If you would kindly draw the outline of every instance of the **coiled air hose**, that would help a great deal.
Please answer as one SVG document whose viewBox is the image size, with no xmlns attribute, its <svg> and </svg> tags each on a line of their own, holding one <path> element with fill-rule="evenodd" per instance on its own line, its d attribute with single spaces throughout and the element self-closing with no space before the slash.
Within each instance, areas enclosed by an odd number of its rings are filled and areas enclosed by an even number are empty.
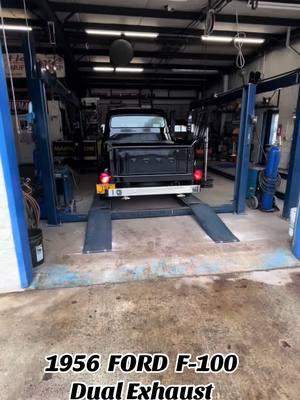
<svg viewBox="0 0 300 400">
<path fill-rule="evenodd" d="M 265 175 L 265 170 L 262 170 L 259 175 L 259 186 L 262 191 L 263 192 L 270 195 L 274 195 L 278 187 L 280 186 L 281 182 L 281 178 L 280 174 L 277 174 L 277 176 L 275 178 L 269 177 Z"/>
</svg>

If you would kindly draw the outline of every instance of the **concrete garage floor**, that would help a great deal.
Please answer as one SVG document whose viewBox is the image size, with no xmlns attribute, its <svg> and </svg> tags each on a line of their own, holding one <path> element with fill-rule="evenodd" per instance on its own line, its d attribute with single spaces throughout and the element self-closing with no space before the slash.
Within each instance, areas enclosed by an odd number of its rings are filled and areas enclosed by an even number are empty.
<svg viewBox="0 0 300 400">
<path fill-rule="evenodd" d="M 49 400 L 68 399 L 71 381 L 82 381 L 88 384 L 113 384 L 119 379 L 127 381 L 139 380 L 146 384 L 158 379 L 164 384 L 202 384 L 213 382 L 216 387 L 213 399 L 225 400 L 294 400 L 299 398 L 300 354 L 300 269 L 259 272 L 237 275 L 221 275 L 213 277 L 184 278 L 78 288 L 34 291 L 0 296 L 0 400 Z M 45 357 L 51 353 L 102 353 L 104 366 L 110 352 L 163 352 L 169 355 L 171 368 L 159 375 L 130 375 L 98 373 L 73 375 L 72 373 L 59 375 L 44 374 Z M 196 375 L 191 372 L 176 375 L 172 372 L 177 352 L 188 352 L 195 356 L 207 352 L 211 354 L 217 352 L 236 352 L 240 358 L 240 367 L 234 374 Z"/>
<path fill-rule="evenodd" d="M 44 265 L 35 269 L 36 275 L 32 288 L 70 287 L 106 283 L 125 282 L 135 280 L 153 279 L 161 277 L 195 276 L 269 269 L 298 266 L 300 262 L 293 257 L 290 249 L 291 245 L 288 236 L 288 223 L 280 217 L 280 212 L 270 214 L 248 210 L 246 215 L 224 214 L 220 216 L 236 236 L 240 239 L 240 243 L 216 244 L 210 239 L 191 216 L 132 220 L 113 221 L 113 251 L 109 253 L 92 254 L 88 255 L 82 254 L 86 227 L 86 223 L 66 224 L 59 227 L 48 227 L 45 223 L 43 227 L 46 261 Z M 225 178 L 215 176 L 215 185 L 213 189 L 204 189 L 199 195 L 201 199 L 212 205 L 227 203 L 232 199 L 233 183 Z M 89 209 L 94 189 L 87 176 L 77 194 L 79 212 L 84 212 Z M 164 204 L 164 199 L 158 199 L 158 204 Z M 123 202 L 125 208 L 127 202 Z"/>
</svg>

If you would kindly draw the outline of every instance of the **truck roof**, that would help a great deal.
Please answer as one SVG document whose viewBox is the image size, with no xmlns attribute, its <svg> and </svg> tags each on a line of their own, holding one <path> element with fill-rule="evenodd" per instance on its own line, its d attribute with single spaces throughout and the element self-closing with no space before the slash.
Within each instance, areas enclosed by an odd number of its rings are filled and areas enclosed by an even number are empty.
<svg viewBox="0 0 300 400">
<path fill-rule="evenodd" d="M 130 108 L 126 107 L 128 108 L 121 108 L 113 109 L 109 110 L 108 115 L 109 117 L 113 115 L 133 114 L 150 115 L 158 115 L 163 116 L 166 120 L 167 118 L 168 120 L 167 115 L 164 111 L 160 109 L 148 108 L 138 108 L 134 107 Z"/>
</svg>

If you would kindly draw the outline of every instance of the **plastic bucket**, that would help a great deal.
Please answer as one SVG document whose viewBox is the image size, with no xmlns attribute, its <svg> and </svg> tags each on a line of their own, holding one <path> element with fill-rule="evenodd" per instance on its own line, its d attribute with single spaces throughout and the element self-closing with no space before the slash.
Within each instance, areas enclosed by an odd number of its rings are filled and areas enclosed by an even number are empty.
<svg viewBox="0 0 300 400">
<path fill-rule="evenodd" d="M 293 238 L 294 232 L 295 221 L 296 219 L 297 207 L 293 207 L 295 208 L 291 208 L 290 212 L 289 225 L 289 235 L 292 239 Z"/>
<path fill-rule="evenodd" d="M 43 239 L 42 230 L 37 228 L 35 229 L 29 229 L 28 231 L 30 247 L 32 259 L 33 266 L 35 267 L 42 264 L 44 261 L 44 252 Z"/>
</svg>

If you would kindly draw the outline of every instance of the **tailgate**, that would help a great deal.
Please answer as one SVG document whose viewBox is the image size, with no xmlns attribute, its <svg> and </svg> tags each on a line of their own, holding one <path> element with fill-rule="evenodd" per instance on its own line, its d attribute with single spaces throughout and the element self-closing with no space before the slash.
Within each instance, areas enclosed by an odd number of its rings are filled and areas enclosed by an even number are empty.
<svg viewBox="0 0 300 400">
<path fill-rule="evenodd" d="M 111 163 L 113 175 L 121 177 L 126 176 L 151 175 L 156 176 L 177 174 L 184 175 L 193 173 L 193 166 L 194 156 L 193 147 L 190 145 L 146 145 L 136 145 L 134 146 L 113 146 L 111 152 Z"/>
</svg>

